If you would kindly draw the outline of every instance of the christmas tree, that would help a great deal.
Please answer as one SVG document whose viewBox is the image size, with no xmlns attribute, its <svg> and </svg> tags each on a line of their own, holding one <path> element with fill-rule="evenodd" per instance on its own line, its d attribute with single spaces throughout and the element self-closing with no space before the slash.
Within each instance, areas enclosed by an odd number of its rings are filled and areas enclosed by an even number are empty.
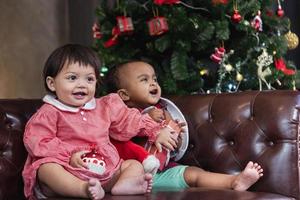
<svg viewBox="0 0 300 200">
<path fill-rule="evenodd" d="M 101 75 L 105 76 L 107 69 L 117 63 L 134 59 L 142 59 L 151 63 L 155 68 L 164 94 L 175 94 L 209 92 L 233 92 L 241 90 L 290 89 L 295 89 L 296 67 L 292 62 L 285 59 L 287 51 L 298 46 L 298 38 L 290 29 L 290 21 L 285 15 L 281 0 L 151 0 L 111 0 L 109 1 L 100 1 L 96 11 L 97 21 L 93 27 L 95 42 L 93 46 L 102 60 Z"/>
</svg>

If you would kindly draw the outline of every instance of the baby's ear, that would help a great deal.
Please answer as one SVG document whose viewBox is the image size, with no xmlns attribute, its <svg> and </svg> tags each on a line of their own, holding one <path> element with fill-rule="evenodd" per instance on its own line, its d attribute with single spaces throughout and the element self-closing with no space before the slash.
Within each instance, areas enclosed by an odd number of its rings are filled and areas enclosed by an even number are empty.
<svg viewBox="0 0 300 200">
<path fill-rule="evenodd" d="M 128 93 L 126 89 L 119 89 L 117 92 L 117 93 L 123 101 L 127 101 L 130 99 L 130 95 L 129 97 Z"/>
<path fill-rule="evenodd" d="M 52 77 L 48 76 L 47 78 L 46 76 L 46 81 L 47 87 L 48 87 L 50 91 L 55 92 L 55 86 L 54 79 Z"/>
</svg>

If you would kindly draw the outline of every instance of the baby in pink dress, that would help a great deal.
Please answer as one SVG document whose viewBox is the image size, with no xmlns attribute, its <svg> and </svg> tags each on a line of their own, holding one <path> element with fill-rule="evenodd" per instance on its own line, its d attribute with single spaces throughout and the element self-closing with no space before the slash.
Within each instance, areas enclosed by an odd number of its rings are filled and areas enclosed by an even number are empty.
<svg viewBox="0 0 300 200">
<path fill-rule="evenodd" d="M 161 124 L 154 121 L 147 115 L 143 115 L 136 109 L 127 107 L 116 93 L 100 98 L 94 98 L 99 78 L 99 70 L 100 62 L 96 54 L 90 49 L 81 45 L 69 44 L 55 50 L 48 59 L 44 68 L 44 77 L 46 89 L 50 93 L 43 98 L 45 104 L 31 117 L 26 126 L 24 136 L 24 142 L 28 155 L 23 172 L 23 177 L 25 186 L 24 190 L 26 198 L 32 199 L 56 196 L 87 198 L 98 200 L 103 198 L 106 192 L 110 192 L 114 195 L 124 195 L 149 193 L 152 188 L 152 175 L 144 173 L 143 167 L 137 160 L 130 160 L 122 161 L 116 149 L 111 143 L 109 137 L 122 141 L 127 141 L 138 134 L 147 136 L 157 145 L 169 146 L 174 144 L 170 129 L 162 128 Z M 91 150 L 91 145 L 101 159 L 101 170 L 97 172 L 90 169 L 88 164 L 81 157 Z"/>
</svg>

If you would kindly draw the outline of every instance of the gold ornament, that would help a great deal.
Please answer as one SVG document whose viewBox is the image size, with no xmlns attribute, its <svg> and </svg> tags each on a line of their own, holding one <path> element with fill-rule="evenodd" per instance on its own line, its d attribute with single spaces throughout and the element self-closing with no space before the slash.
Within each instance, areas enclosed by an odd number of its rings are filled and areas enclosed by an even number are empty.
<svg viewBox="0 0 300 200">
<path fill-rule="evenodd" d="M 201 69 L 199 72 L 199 73 L 201 76 L 208 75 L 208 70 L 206 69 Z"/>
<path fill-rule="evenodd" d="M 229 72 L 233 70 L 233 68 L 231 64 L 227 64 L 225 65 L 224 66 L 226 71 Z"/>
<path fill-rule="evenodd" d="M 288 48 L 291 50 L 297 48 L 298 44 L 299 44 L 299 40 L 298 36 L 294 33 L 290 31 L 284 35 L 285 39 L 286 39 L 288 44 Z"/>
<path fill-rule="evenodd" d="M 237 72 L 236 76 L 236 80 L 239 82 L 241 82 L 243 79 L 243 75 L 238 72 Z"/>
</svg>

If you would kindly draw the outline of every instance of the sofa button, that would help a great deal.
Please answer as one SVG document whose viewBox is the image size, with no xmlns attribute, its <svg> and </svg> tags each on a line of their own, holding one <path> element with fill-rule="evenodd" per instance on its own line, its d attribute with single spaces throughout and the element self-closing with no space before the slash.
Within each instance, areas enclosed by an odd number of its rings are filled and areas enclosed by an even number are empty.
<svg viewBox="0 0 300 200">
<path fill-rule="evenodd" d="M 193 149 L 194 147 L 194 145 L 193 144 L 189 144 L 189 149 Z"/>
<path fill-rule="evenodd" d="M 8 130 L 12 130 L 13 129 L 13 125 L 11 123 L 7 123 L 9 124 L 6 124 L 6 129 Z"/>
<path fill-rule="evenodd" d="M 269 144 L 269 146 L 274 146 L 274 142 L 270 141 Z"/>
<path fill-rule="evenodd" d="M 229 141 L 229 145 L 232 146 L 234 145 L 234 141 Z"/>
</svg>

